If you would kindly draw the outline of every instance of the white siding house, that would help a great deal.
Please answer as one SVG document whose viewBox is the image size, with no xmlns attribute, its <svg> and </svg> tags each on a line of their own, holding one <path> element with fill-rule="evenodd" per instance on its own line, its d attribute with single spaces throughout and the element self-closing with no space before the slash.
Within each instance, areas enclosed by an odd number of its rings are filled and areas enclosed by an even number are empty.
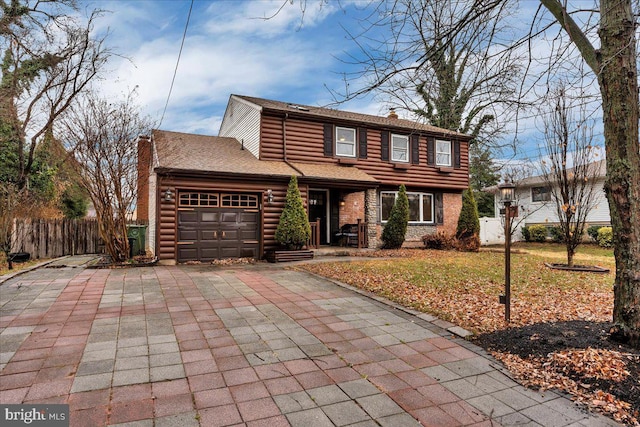
<svg viewBox="0 0 640 427">
<path fill-rule="evenodd" d="M 516 183 L 516 204 L 518 208 L 518 216 L 513 220 L 518 226 L 514 234 L 514 241 L 522 240 L 520 231 L 520 227 L 541 224 L 549 227 L 559 225 L 556 204 L 553 199 L 551 192 L 542 176 L 534 176 Z M 598 177 L 591 183 L 595 188 L 593 204 L 586 221 L 588 225 L 610 225 L 610 212 L 604 189 L 605 174 L 606 172 L 604 160 L 594 163 L 599 170 Z M 497 186 L 484 189 L 486 191 L 494 194 L 494 198 L 496 217 L 499 218 L 500 209 L 503 208 Z M 483 235 L 482 227 L 496 227 L 495 223 L 481 221 L 481 235 Z M 495 235 L 491 230 L 484 230 L 484 235 Z M 500 236 L 501 242 L 504 242 L 504 232 Z M 482 241 L 483 244 L 496 243 L 494 238 L 490 243 Z"/>
</svg>

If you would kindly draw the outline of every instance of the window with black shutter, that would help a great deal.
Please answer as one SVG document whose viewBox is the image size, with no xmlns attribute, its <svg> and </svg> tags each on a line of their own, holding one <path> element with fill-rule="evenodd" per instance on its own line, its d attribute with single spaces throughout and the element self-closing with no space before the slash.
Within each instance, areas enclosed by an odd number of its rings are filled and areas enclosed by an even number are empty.
<svg viewBox="0 0 640 427">
<path fill-rule="evenodd" d="M 389 132 L 383 131 L 381 133 L 381 160 L 384 161 L 388 161 L 389 159 Z"/>
<path fill-rule="evenodd" d="M 454 146 L 453 144 L 454 152 L 454 168 L 458 169 L 461 167 L 460 154 L 460 142 L 458 141 L 454 141 Z"/>
<path fill-rule="evenodd" d="M 430 165 L 435 165 L 435 142 L 433 137 L 427 137 L 427 164 Z"/>
<path fill-rule="evenodd" d="M 443 197 L 443 193 L 435 193 L 435 208 L 436 224 L 440 225 L 444 224 L 444 218 Z"/>
<path fill-rule="evenodd" d="M 324 124 L 323 132 L 324 155 L 329 157 L 333 156 L 333 147 L 334 143 L 333 138 L 333 124 Z"/>
<path fill-rule="evenodd" d="M 367 129 L 363 128 L 358 128 L 358 140 L 359 144 L 358 149 L 358 157 L 362 159 L 366 159 L 367 157 Z"/>
<path fill-rule="evenodd" d="M 419 164 L 419 136 L 417 135 L 411 135 L 411 163 L 414 164 Z"/>
</svg>

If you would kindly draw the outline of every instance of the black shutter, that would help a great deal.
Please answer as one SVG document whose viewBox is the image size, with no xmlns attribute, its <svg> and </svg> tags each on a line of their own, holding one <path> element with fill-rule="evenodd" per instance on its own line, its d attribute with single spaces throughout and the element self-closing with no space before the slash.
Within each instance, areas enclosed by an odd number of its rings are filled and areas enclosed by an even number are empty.
<svg viewBox="0 0 640 427">
<path fill-rule="evenodd" d="M 358 131 L 358 138 L 359 146 L 358 157 L 362 159 L 366 159 L 367 157 L 367 129 L 363 128 L 359 128 Z"/>
<path fill-rule="evenodd" d="M 460 142 L 458 141 L 453 141 L 453 145 L 454 163 L 454 168 L 458 169 L 461 167 L 460 154 Z"/>
<path fill-rule="evenodd" d="M 334 134 L 333 124 L 324 124 L 324 134 L 323 138 L 324 144 L 324 155 L 329 157 L 333 156 Z"/>
<path fill-rule="evenodd" d="M 414 164 L 419 164 L 419 135 L 412 135 L 410 136 L 411 142 L 411 163 Z"/>
<path fill-rule="evenodd" d="M 430 165 L 434 165 L 435 163 L 435 143 L 434 138 L 430 137 L 427 137 L 427 164 Z"/>
<path fill-rule="evenodd" d="M 381 131 L 381 160 L 384 161 L 388 161 L 389 159 L 389 132 L 385 131 Z"/>
<path fill-rule="evenodd" d="M 443 197 L 443 193 L 439 192 L 435 194 L 435 215 L 436 225 L 440 225 L 444 224 L 444 220 Z"/>
</svg>

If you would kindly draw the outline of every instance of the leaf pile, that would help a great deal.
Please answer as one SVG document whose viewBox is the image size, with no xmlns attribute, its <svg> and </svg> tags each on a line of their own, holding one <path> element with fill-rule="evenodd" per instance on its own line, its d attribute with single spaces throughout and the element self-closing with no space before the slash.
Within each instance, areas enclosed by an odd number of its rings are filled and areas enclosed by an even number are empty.
<svg viewBox="0 0 640 427">
<path fill-rule="evenodd" d="M 387 258 L 347 262 L 310 264 L 302 268 L 374 293 L 411 308 L 430 313 L 477 333 L 476 343 L 489 351 L 526 385 L 543 389 L 555 388 L 571 393 L 576 401 L 628 425 L 638 425 L 640 409 L 640 357 L 636 350 L 622 347 L 607 340 L 613 305 L 613 273 L 603 274 L 572 272 L 548 269 L 544 262 L 562 262 L 564 254 L 553 245 L 539 245 L 520 253 L 512 253 L 511 280 L 511 322 L 508 326 L 504 320 L 504 306 L 498 303 L 498 295 L 504 292 L 504 255 L 499 252 L 464 253 L 427 250 L 378 251 L 368 255 Z M 576 254 L 576 263 L 591 265 L 596 264 L 614 270 L 614 260 L 610 254 L 589 249 L 586 254 Z"/>
</svg>

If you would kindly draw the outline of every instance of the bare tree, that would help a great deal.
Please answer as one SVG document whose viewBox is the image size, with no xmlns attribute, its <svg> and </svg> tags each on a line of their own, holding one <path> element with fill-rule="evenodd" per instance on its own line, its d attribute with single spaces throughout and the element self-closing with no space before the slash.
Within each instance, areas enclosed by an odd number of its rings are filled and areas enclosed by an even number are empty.
<svg viewBox="0 0 640 427">
<path fill-rule="evenodd" d="M 372 91 L 382 94 L 397 106 L 408 110 L 432 125 L 469 134 L 484 144 L 495 143 L 495 138 L 509 121 L 509 107 L 520 102 L 516 95 L 521 73 L 520 59 L 514 50 L 498 48 L 502 38 L 507 38 L 509 32 L 506 23 L 514 2 L 454 2 L 447 0 L 398 0 L 391 2 L 380 2 L 370 19 L 361 21 L 363 32 L 350 34 L 350 38 L 359 46 L 361 52 L 348 60 L 359 67 L 359 72 L 345 76 L 345 91 L 340 96 L 348 99 Z"/>
<path fill-rule="evenodd" d="M 568 41 L 558 35 L 550 45 L 548 72 L 554 67 L 561 67 L 571 61 L 570 54 L 576 51 L 596 78 L 600 92 L 603 115 L 607 173 L 605 184 L 614 236 L 614 253 L 616 261 L 616 275 L 614 287 L 614 322 L 613 337 L 640 348 L 640 244 L 640 186 L 640 156 L 638 122 L 639 118 L 636 21 L 631 0 L 606 0 L 594 1 L 597 10 L 571 9 L 568 2 L 559 0 L 540 0 L 540 7 L 533 18 L 528 36 L 515 41 L 506 41 L 505 50 L 513 49 L 531 42 L 536 36 L 555 25 L 559 24 Z M 411 62 L 411 45 L 392 38 L 380 44 L 381 59 L 375 55 L 376 50 L 363 49 L 366 60 L 363 74 L 372 76 L 363 89 L 349 92 L 350 96 L 378 89 L 401 73 L 417 69 L 425 64 L 436 53 L 432 50 L 422 53 Z M 444 46 L 479 16 L 495 11 L 501 14 L 505 1 L 492 1 L 471 0 L 463 3 L 465 7 L 443 36 Z M 381 3 L 381 8 L 393 11 L 406 3 L 401 0 Z M 575 77 L 579 82 L 590 78 L 578 64 Z M 406 14 L 399 14 L 399 25 L 411 25 L 411 17 Z M 544 22 L 540 20 L 544 10 L 550 12 L 552 19 Z M 390 59 L 388 67 L 377 67 L 384 58 Z M 585 19 L 574 19 L 575 14 L 591 14 Z M 569 74 L 574 70 L 568 66 L 561 71 Z M 374 25 L 383 21 L 387 15 L 381 19 L 374 18 Z M 355 41 L 360 35 L 353 35 Z M 535 27 L 536 22 L 543 25 Z"/>
<path fill-rule="evenodd" d="M 582 242 L 588 215 L 594 205 L 596 193 L 596 179 L 601 173 L 602 162 L 595 162 L 593 127 L 586 119 L 582 108 L 577 115 L 564 86 L 560 86 L 554 93 L 554 109 L 545 119 L 545 156 L 541 163 L 542 176 L 551 193 L 552 200 L 555 205 L 562 235 L 562 240 L 566 247 L 568 267 L 574 265 L 573 259 L 577 248 Z"/>
<path fill-rule="evenodd" d="M 16 151 L 17 162 L 14 180 L 19 189 L 27 187 L 37 147 L 65 111 L 71 106 L 75 99 L 99 73 L 112 53 L 104 46 L 104 38 L 94 38 L 91 34 L 95 20 L 100 16 L 100 11 L 93 11 L 84 26 L 71 16 L 77 12 L 74 1 L 66 0 L 54 1 L 2 0 L 0 4 L 3 14 L 0 20 L 0 31 L 2 54 L 2 79 L 0 83 L 0 121 L 4 146 Z"/>
<path fill-rule="evenodd" d="M 129 255 L 126 224 L 133 210 L 136 196 L 137 166 L 137 136 L 148 134 L 152 127 L 151 119 L 141 115 L 138 107 L 134 102 L 134 93 L 130 93 L 124 100 L 111 102 L 94 94 L 89 94 L 74 106 L 64 120 L 64 131 L 61 137 L 69 147 L 73 148 L 81 179 L 90 196 L 96 210 L 100 235 L 105 243 L 107 252 L 116 263 L 126 260 Z"/>
<path fill-rule="evenodd" d="M 598 33 L 600 45 L 596 47 L 592 43 L 588 28 L 582 28 L 572 17 L 566 5 L 558 0 L 541 0 L 542 5 L 547 8 L 568 35 L 586 63 L 597 77 L 602 101 L 607 174 L 605 188 L 609 203 L 614 239 L 614 253 L 616 261 L 616 276 L 614 286 L 614 328 L 612 336 L 640 348 L 640 244 L 640 187 L 636 184 L 640 181 L 639 114 L 638 81 L 636 47 L 636 25 L 631 0 L 600 0 Z"/>
<path fill-rule="evenodd" d="M 3 200 L 0 216 L 0 244 L 5 252 L 10 251 L 13 219 L 22 213 L 20 208 L 38 202 L 38 195 L 30 184 L 30 179 L 36 170 L 38 148 L 47 137 L 52 135 L 56 123 L 75 100 L 98 75 L 112 53 L 104 46 L 104 38 L 94 38 L 91 34 L 94 22 L 101 13 L 95 10 L 84 24 L 71 16 L 77 16 L 78 10 L 74 0 L 31 1 L 27 0 L 0 0 L 0 69 L 2 73 L 0 80 L 0 184 Z"/>
</svg>

